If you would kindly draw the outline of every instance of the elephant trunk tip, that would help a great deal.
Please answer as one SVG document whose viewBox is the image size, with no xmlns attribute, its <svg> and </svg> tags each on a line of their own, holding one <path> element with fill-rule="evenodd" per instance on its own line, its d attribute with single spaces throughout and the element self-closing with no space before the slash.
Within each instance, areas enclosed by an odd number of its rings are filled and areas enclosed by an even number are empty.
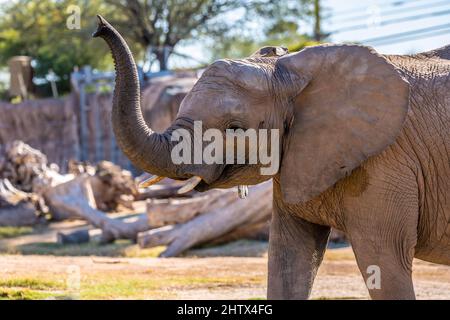
<svg viewBox="0 0 450 320">
<path fill-rule="evenodd" d="M 98 24 L 97 29 L 92 35 L 93 38 L 98 37 L 103 35 L 106 30 L 108 30 L 110 25 L 109 24 L 101 15 L 97 15 L 98 20 L 99 20 Z"/>
</svg>

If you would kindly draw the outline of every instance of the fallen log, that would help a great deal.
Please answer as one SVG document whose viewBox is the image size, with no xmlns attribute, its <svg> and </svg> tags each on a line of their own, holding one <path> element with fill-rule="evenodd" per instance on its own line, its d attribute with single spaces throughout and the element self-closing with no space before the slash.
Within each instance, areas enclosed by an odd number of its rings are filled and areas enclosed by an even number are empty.
<svg viewBox="0 0 450 320">
<path fill-rule="evenodd" d="M 73 161 L 73 160 L 69 162 L 69 172 L 75 175 L 80 175 L 85 173 L 91 176 L 91 183 L 97 208 L 103 211 L 115 211 L 121 205 L 129 209 L 133 209 L 132 206 L 136 195 L 138 194 L 135 181 L 130 172 L 111 162 L 107 161 L 100 161 L 95 167 L 88 163 Z"/>
<path fill-rule="evenodd" d="M 11 226 L 15 227 L 26 226 L 32 226 L 40 222 L 41 222 L 37 208 L 40 204 L 40 199 L 35 195 L 26 193 L 15 188 L 8 179 L 0 179 L 0 226 Z"/>
<path fill-rule="evenodd" d="M 228 233 L 218 237 L 208 242 L 209 245 L 218 245 L 242 239 L 264 241 L 269 241 L 269 236 L 270 222 L 271 212 L 266 212 L 268 213 L 262 221 L 254 223 L 247 223 L 243 225 L 236 228 Z"/>
<path fill-rule="evenodd" d="M 89 230 L 78 230 L 78 231 L 67 233 L 58 232 L 57 235 L 57 243 L 60 244 L 76 244 L 87 243 L 90 241 L 90 237 Z"/>
<path fill-rule="evenodd" d="M 8 226 L 15 227 L 28 226 L 32 226 L 37 224 L 42 221 L 36 213 L 36 210 L 33 204 L 25 201 L 22 201 L 15 205 L 11 205 L 0 207 L 0 226 Z"/>
<path fill-rule="evenodd" d="M 160 255 L 163 257 L 173 257 L 196 245 L 205 243 L 224 235 L 245 224 L 249 221 L 259 220 L 256 216 L 269 216 L 272 208 L 272 185 L 270 181 L 253 187 L 252 186 L 247 199 L 237 199 L 231 204 L 216 208 L 208 213 L 200 215 L 189 221 L 183 224 L 171 225 L 149 230 L 138 234 L 138 244 L 143 248 L 166 245 L 167 249 Z"/>
<path fill-rule="evenodd" d="M 21 201 L 26 200 L 29 198 L 30 194 L 29 194 L 18 189 L 14 187 L 8 179 L 0 179 L 0 207 L 5 204 L 6 205 L 12 205 L 16 204 Z"/>
<path fill-rule="evenodd" d="M 129 209 L 133 209 L 132 204 L 137 191 L 136 185 L 131 173 L 130 171 L 124 170 L 119 166 L 108 161 L 100 161 L 95 168 L 95 174 L 91 178 L 91 183 L 94 193 L 94 197 L 98 208 L 103 211 L 113 211 L 117 210 L 119 204 Z"/>
<path fill-rule="evenodd" d="M 6 144 L 0 155 L 0 178 L 8 179 L 16 188 L 25 192 L 41 193 L 45 189 L 66 181 L 72 179 L 74 175 L 60 175 L 58 166 L 54 164 L 48 164 L 46 156 L 41 152 L 33 148 L 21 141 L 16 141 Z"/>
<path fill-rule="evenodd" d="M 152 229 L 153 228 L 162 227 L 162 226 L 174 224 L 184 223 L 200 215 L 211 211 L 211 208 L 216 208 L 225 206 L 237 200 L 236 193 L 234 190 L 221 190 L 217 189 L 204 193 L 197 193 L 197 196 L 190 198 L 149 199 L 147 202 L 147 211 L 148 221 Z"/>
<path fill-rule="evenodd" d="M 95 227 L 102 230 L 101 242 L 106 243 L 111 242 L 117 239 L 128 239 L 135 240 L 138 233 L 149 229 L 147 217 L 145 214 L 135 221 L 130 223 L 126 223 L 119 220 L 110 218 L 103 212 L 96 209 L 94 196 L 90 180 L 88 175 L 83 174 L 72 180 L 48 190 L 45 194 L 46 200 L 51 210 L 55 209 L 73 218 L 78 218 L 86 220 Z"/>
<path fill-rule="evenodd" d="M 79 163 L 72 160 L 69 164 L 70 173 L 64 175 L 59 173 L 59 168 L 54 164 L 49 164 L 46 155 L 21 141 L 15 141 L 6 145 L 0 151 L 0 178 L 5 178 L 9 180 L 15 188 L 24 192 L 39 195 L 45 194 L 51 188 L 73 179 L 78 175 L 88 173 L 91 177 L 91 183 L 93 186 L 95 202 L 98 208 L 104 211 L 111 211 L 116 210 L 119 204 L 131 209 L 134 197 L 137 193 L 137 188 L 131 173 L 112 163 L 107 161 L 101 161 L 94 167 L 86 163 Z M 69 217 L 53 209 L 53 220 L 62 220 Z"/>
</svg>

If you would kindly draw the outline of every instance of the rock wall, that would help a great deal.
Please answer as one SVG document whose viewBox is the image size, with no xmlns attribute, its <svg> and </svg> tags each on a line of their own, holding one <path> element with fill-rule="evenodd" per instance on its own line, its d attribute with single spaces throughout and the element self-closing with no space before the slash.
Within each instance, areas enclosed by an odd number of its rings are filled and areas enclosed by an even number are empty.
<svg viewBox="0 0 450 320">
<path fill-rule="evenodd" d="M 22 140 L 34 148 L 46 154 L 50 163 L 55 163 L 63 169 L 67 167 L 67 160 L 78 158 L 79 148 L 77 126 L 77 118 L 75 114 L 73 106 L 68 99 L 41 99 L 39 100 L 31 100 L 25 101 L 19 104 L 11 104 L 0 101 L 0 144 L 4 145 L 9 142 L 17 140 Z"/>
</svg>

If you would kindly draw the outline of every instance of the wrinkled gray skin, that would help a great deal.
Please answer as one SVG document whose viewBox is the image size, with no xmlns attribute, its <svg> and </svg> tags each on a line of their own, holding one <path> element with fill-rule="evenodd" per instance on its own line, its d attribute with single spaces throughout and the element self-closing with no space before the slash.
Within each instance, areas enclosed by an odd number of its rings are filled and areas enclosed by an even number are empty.
<svg viewBox="0 0 450 320">
<path fill-rule="evenodd" d="M 331 227 L 345 231 L 349 237 L 362 275 L 367 280 L 369 266 L 376 265 L 381 269 L 381 289 L 368 289 L 373 299 L 411 299 L 415 297 L 411 274 L 413 257 L 441 264 L 450 264 L 450 47 L 412 56 L 381 56 L 370 48 L 351 45 L 327 45 L 308 48 L 297 53 L 287 54 L 283 48 L 264 48 L 251 57 L 240 60 L 220 60 L 210 66 L 183 101 L 176 120 L 163 134 L 153 133 L 142 119 L 139 101 L 139 87 L 132 55 L 120 35 L 102 19 L 95 35 L 104 38 L 110 46 L 116 63 L 117 79 L 112 120 L 119 145 L 135 165 L 150 173 L 184 180 L 196 174 L 204 179 L 196 189 L 201 191 L 216 187 L 225 188 L 243 184 L 256 184 L 273 177 L 274 193 L 274 209 L 270 236 L 268 299 L 305 299 L 309 296 L 315 275 L 323 257 Z M 202 120 L 205 128 L 274 128 L 280 130 L 282 148 L 280 170 L 274 177 L 260 175 L 258 165 L 174 165 L 170 160 L 171 132 L 179 127 L 191 130 L 193 120 Z"/>
</svg>

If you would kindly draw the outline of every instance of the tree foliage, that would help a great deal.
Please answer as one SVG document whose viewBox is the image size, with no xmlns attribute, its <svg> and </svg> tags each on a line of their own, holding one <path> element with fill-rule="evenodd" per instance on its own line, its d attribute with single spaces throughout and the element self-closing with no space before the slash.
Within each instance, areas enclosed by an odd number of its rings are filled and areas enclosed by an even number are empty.
<svg viewBox="0 0 450 320">
<path fill-rule="evenodd" d="M 150 47 L 160 62 L 162 69 L 166 69 L 164 54 L 172 54 L 180 42 L 187 40 L 210 43 L 214 58 L 218 56 L 241 57 L 247 55 L 262 45 L 273 44 L 297 47 L 309 41 L 306 32 L 299 31 L 299 21 L 305 20 L 310 14 L 312 0 L 288 0 L 284 1 L 264 0 L 96 0 L 17 0 L 3 6 L 0 12 L 0 65 L 5 65 L 11 56 L 26 55 L 33 57 L 35 64 L 35 76 L 44 78 L 50 68 L 60 77 L 59 88 L 60 92 L 69 90 L 69 76 L 75 66 L 89 65 L 98 69 L 112 69 L 112 62 L 106 46 L 92 41 L 91 34 L 96 27 L 96 14 L 100 13 L 113 23 L 124 36 L 138 59 L 147 58 Z M 68 5 L 79 5 L 81 12 L 81 28 L 73 30 L 67 28 L 66 21 L 71 13 L 67 11 Z"/>
<path fill-rule="evenodd" d="M 310 27 L 314 13 L 314 0 L 287 0 L 282 2 L 270 0 L 252 3 L 251 10 L 247 11 L 247 16 L 243 18 L 239 29 L 231 29 L 220 37 L 212 39 L 210 47 L 214 59 L 223 57 L 236 58 L 248 56 L 262 46 L 275 45 L 287 47 L 291 52 L 300 50 L 306 46 L 312 45 L 316 45 L 318 42 L 312 40 L 312 30 Z M 255 20 L 260 22 L 255 25 Z M 253 18 L 257 15 L 258 19 Z"/>
<path fill-rule="evenodd" d="M 263 1 L 259 0 L 194 0 L 190 1 L 182 0 L 107 0 L 108 3 L 120 10 L 124 14 L 115 19 L 115 24 L 123 27 L 129 38 L 140 44 L 144 50 L 151 49 L 156 56 L 160 64 L 161 69 L 166 69 L 164 54 L 169 55 L 173 53 L 175 47 L 180 41 L 199 37 L 204 34 L 214 37 L 221 34 L 233 27 L 233 26 L 219 19 L 223 15 L 237 9 L 246 9 L 254 3 L 259 3 Z"/>
<path fill-rule="evenodd" d="M 307 19 L 311 14 L 314 0 L 289 0 L 285 1 L 267 0 L 167 0 L 106 0 L 110 5 L 117 8 L 123 15 L 116 17 L 115 22 L 127 35 L 134 42 L 140 44 L 143 50 L 151 49 L 160 63 L 161 69 L 167 69 L 165 54 L 171 55 L 180 41 L 196 39 L 209 39 L 214 58 L 221 54 L 234 56 L 235 54 L 248 53 L 248 50 L 268 41 L 275 41 L 298 45 L 306 41 L 306 35 L 300 36 L 298 30 L 298 22 Z M 259 23 L 261 31 L 265 34 L 265 39 L 255 39 L 251 32 L 246 32 L 249 23 Z"/>
<path fill-rule="evenodd" d="M 48 0 L 32 1 L 20 0 L 6 5 L 2 13 L 0 21 L 0 64 L 5 65 L 11 56 L 24 55 L 30 56 L 34 59 L 35 77 L 45 77 L 51 68 L 62 81 L 58 81 L 59 90 L 63 92 L 69 90 L 69 76 L 75 66 L 91 65 L 96 68 L 105 68 L 111 66 L 111 60 L 107 58 L 107 47 L 95 45 L 90 36 L 96 25 L 95 14 L 102 9 L 99 0 L 78 1 L 81 9 L 81 29 L 67 29 L 66 22 L 69 15 L 67 7 L 75 2 L 67 0 L 56 1 Z"/>
</svg>

